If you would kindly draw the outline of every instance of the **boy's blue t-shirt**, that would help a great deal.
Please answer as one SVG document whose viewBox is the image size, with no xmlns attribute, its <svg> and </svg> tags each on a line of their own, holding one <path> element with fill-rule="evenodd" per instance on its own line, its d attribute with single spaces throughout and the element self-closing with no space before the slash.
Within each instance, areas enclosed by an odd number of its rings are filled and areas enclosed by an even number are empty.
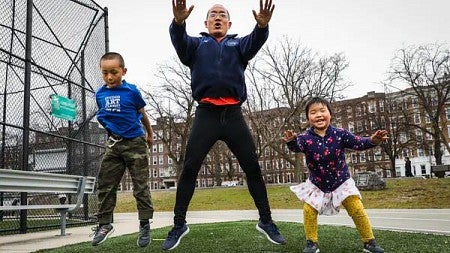
<svg viewBox="0 0 450 253">
<path fill-rule="evenodd" d="M 107 88 L 106 84 L 99 88 L 96 93 L 96 101 L 99 109 L 97 113 L 97 119 L 104 128 L 110 133 L 126 138 L 134 138 L 145 135 L 145 133 L 141 123 L 142 115 L 138 110 L 146 106 L 146 104 L 142 97 L 141 93 L 135 85 L 130 84 L 123 80 L 120 86 L 113 88 Z"/>
</svg>

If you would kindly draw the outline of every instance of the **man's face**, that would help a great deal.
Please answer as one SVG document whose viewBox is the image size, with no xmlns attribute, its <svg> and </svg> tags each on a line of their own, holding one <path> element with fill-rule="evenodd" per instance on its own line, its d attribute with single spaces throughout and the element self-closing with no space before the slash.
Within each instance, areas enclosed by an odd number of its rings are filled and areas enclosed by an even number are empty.
<svg viewBox="0 0 450 253">
<path fill-rule="evenodd" d="M 205 21 L 205 27 L 208 29 L 208 33 L 212 35 L 213 37 L 217 38 L 221 38 L 225 36 L 231 26 L 231 22 L 229 20 L 229 16 L 227 10 L 221 5 L 215 5 L 209 10 L 207 18 Z"/>
</svg>

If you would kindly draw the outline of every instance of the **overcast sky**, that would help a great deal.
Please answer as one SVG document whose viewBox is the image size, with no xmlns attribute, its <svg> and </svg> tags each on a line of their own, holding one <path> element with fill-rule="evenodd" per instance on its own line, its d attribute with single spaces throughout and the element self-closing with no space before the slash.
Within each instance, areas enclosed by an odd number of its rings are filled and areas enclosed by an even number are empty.
<svg viewBox="0 0 450 253">
<path fill-rule="evenodd" d="M 345 72 L 345 78 L 355 85 L 344 93 L 349 98 L 360 97 L 370 91 L 383 92 L 383 86 L 379 83 L 385 79 L 389 64 L 396 51 L 407 46 L 438 42 L 446 44 L 446 48 L 450 48 L 450 0 L 290 0 L 272 0 L 276 7 L 270 25 L 269 43 L 273 43 L 284 35 L 299 41 L 302 45 L 322 54 L 343 53 L 349 62 L 349 67 Z M 110 50 L 121 53 L 124 57 L 128 71 L 124 79 L 143 87 L 155 82 L 154 74 L 157 64 L 170 60 L 175 54 L 169 38 L 168 28 L 173 17 L 172 13 L 171 0 L 93 0 L 103 7 L 108 7 L 109 15 Z M 259 10 L 259 0 L 205 0 L 191 1 L 187 0 L 187 6 L 194 5 L 194 9 L 187 21 L 187 33 L 194 36 L 206 30 L 203 23 L 208 9 L 215 3 L 221 3 L 228 9 L 233 23 L 229 32 L 245 35 L 251 31 L 256 23 L 252 14 L 252 9 Z"/>
</svg>

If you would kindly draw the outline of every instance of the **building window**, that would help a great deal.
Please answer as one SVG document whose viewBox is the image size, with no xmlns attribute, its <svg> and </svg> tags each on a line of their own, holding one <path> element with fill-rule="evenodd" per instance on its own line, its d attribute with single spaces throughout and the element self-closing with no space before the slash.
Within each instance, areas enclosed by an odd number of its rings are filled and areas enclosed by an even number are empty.
<svg viewBox="0 0 450 253">
<path fill-rule="evenodd" d="M 421 166 L 420 164 L 421 169 L 421 173 L 422 175 L 426 175 L 427 174 L 426 171 L 426 166 L 422 164 Z"/>
<path fill-rule="evenodd" d="M 307 123 L 307 121 L 306 116 L 302 115 L 300 117 L 300 122 L 303 123 Z"/>
<path fill-rule="evenodd" d="M 368 106 L 369 112 L 371 113 L 375 113 L 376 109 L 376 106 L 374 102 L 370 102 Z"/>
<path fill-rule="evenodd" d="M 173 164 L 173 162 L 172 158 L 168 158 L 168 164 Z"/>
<path fill-rule="evenodd" d="M 354 130 L 354 125 L 351 121 L 350 123 L 349 121 L 348 126 L 350 132 L 354 132 L 355 128 Z"/>
<path fill-rule="evenodd" d="M 271 169 L 271 161 L 266 161 L 265 165 L 266 163 L 266 168 L 264 169 L 269 170 Z"/>
<path fill-rule="evenodd" d="M 361 116 L 362 115 L 362 111 L 361 107 L 356 107 L 356 116 Z"/>
<path fill-rule="evenodd" d="M 421 122 L 420 118 L 420 114 L 418 113 L 414 113 L 414 123 L 416 124 L 420 124 Z"/>
<path fill-rule="evenodd" d="M 431 131 L 431 128 L 427 128 L 426 139 L 429 140 L 433 140 L 433 137 L 431 133 L 430 135 Z M 448 130 L 450 130 L 450 126 L 449 125 Z M 449 131 L 448 133 L 450 133 Z"/>
<path fill-rule="evenodd" d="M 366 154 L 364 153 L 360 153 L 360 162 L 366 162 Z"/>
<path fill-rule="evenodd" d="M 377 149 L 374 154 L 374 160 L 377 161 L 381 161 L 381 155 L 382 157 L 381 152 L 379 149 Z"/>
<path fill-rule="evenodd" d="M 386 172 L 386 177 L 390 178 L 391 176 L 391 171 L 389 170 L 384 171 Z"/>
<path fill-rule="evenodd" d="M 158 145 L 158 152 L 162 153 L 164 149 L 164 145 L 161 143 L 159 144 Z"/>
<path fill-rule="evenodd" d="M 352 107 L 351 106 L 347 106 L 347 115 L 349 118 L 352 117 Z"/>
<path fill-rule="evenodd" d="M 400 143 L 406 143 L 407 141 L 407 137 L 405 132 L 401 132 L 400 135 Z"/>
<path fill-rule="evenodd" d="M 414 97 L 413 99 L 412 97 L 412 106 L 413 108 L 417 108 L 418 106 L 418 99 Z"/>
<path fill-rule="evenodd" d="M 379 128 L 383 129 L 387 129 L 387 125 L 385 119 L 383 118 L 381 118 L 381 127 Z"/>
<path fill-rule="evenodd" d="M 355 154 L 351 154 L 352 159 L 352 163 L 357 163 L 358 162 L 357 159 L 357 155 Z"/>
<path fill-rule="evenodd" d="M 153 145 L 152 148 L 152 152 L 155 153 L 157 152 L 157 145 Z"/>
<path fill-rule="evenodd" d="M 379 101 L 380 112 L 384 112 L 384 101 Z"/>
<path fill-rule="evenodd" d="M 392 118 L 391 120 L 391 127 L 392 129 L 396 129 L 397 127 L 396 120 L 395 122 Z"/>
<path fill-rule="evenodd" d="M 162 165 L 164 164 L 164 156 L 162 155 L 160 155 L 158 161 L 159 159 L 159 164 Z"/>
<path fill-rule="evenodd" d="M 417 148 L 418 156 L 423 156 L 421 157 L 425 156 L 424 150 L 421 148 L 419 148 L 418 150 Z"/>
<path fill-rule="evenodd" d="M 399 167 L 395 167 L 395 172 L 397 177 L 401 177 L 401 168 Z"/>
<path fill-rule="evenodd" d="M 152 163 L 153 165 L 157 165 L 157 158 L 158 157 L 154 156 L 152 158 Z"/>
<path fill-rule="evenodd" d="M 422 139 L 422 131 L 420 129 L 416 129 L 416 137 L 417 141 L 422 141 L 423 137 Z"/>
<path fill-rule="evenodd" d="M 358 121 L 357 124 L 357 132 L 362 132 L 363 130 L 363 126 L 361 121 Z"/>
</svg>

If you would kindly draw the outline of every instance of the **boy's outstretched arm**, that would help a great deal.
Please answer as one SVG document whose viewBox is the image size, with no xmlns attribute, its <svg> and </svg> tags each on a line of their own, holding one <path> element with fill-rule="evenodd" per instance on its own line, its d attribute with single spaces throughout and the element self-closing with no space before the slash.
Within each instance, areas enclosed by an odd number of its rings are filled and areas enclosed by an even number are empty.
<svg viewBox="0 0 450 253">
<path fill-rule="evenodd" d="M 146 141 L 149 146 L 150 147 L 153 143 L 154 142 L 153 135 L 154 134 L 148 117 L 146 112 L 144 108 L 142 108 L 138 110 L 143 116 L 141 121 L 144 127 L 146 134 Z"/>
</svg>

